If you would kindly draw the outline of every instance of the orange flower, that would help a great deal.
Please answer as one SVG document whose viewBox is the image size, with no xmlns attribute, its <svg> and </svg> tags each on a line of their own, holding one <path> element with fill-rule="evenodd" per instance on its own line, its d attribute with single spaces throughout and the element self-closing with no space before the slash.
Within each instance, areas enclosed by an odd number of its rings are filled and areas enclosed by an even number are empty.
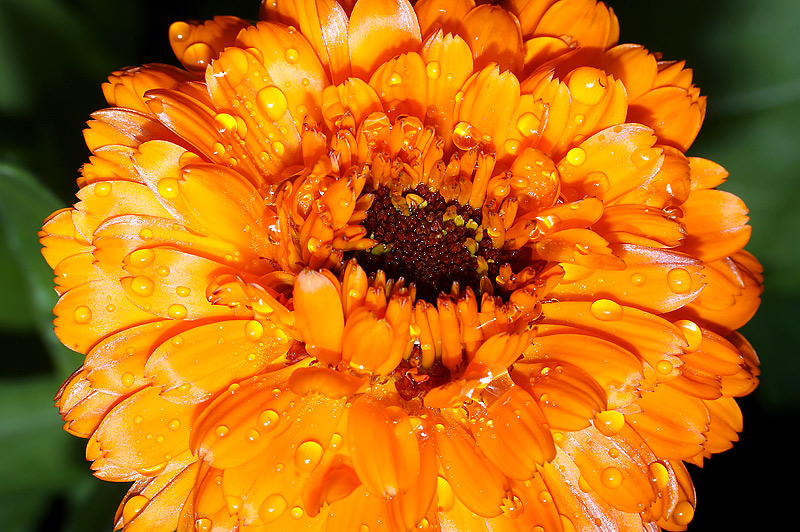
<svg viewBox="0 0 800 532">
<path fill-rule="evenodd" d="M 100 479 L 134 482 L 115 520 L 124 531 L 339 531 L 684 530 L 695 512 L 694 488 L 685 467 L 730 447 L 742 425 L 735 399 L 757 386 L 758 358 L 737 331 L 757 310 L 762 281 L 758 262 L 742 249 L 750 234 L 744 204 L 732 194 L 715 189 L 727 173 L 714 162 L 685 155 L 702 123 L 706 103 L 682 63 L 665 62 L 638 45 L 617 45 L 618 25 L 612 10 L 594 0 L 506 0 L 498 6 L 465 0 L 297 0 L 266 0 L 256 25 L 231 17 L 171 26 L 170 41 L 185 70 L 157 64 L 115 72 L 102 88 L 110 107 L 94 114 L 84 135 L 93 156 L 81 169 L 79 203 L 50 217 L 41 232 L 44 256 L 57 274 L 56 335 L 87 358 L 56 396 L 67 431 L 88 439 L 87 456 Z"/>
</svg>

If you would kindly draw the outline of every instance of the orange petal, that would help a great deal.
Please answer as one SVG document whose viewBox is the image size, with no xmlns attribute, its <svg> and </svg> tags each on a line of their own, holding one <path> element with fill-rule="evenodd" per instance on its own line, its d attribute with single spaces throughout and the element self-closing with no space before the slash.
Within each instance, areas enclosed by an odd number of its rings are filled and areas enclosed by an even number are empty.
<svg viewBox="0 0 800 532">
<path fill-rule="evenodd" d="M 624 304 L 641 308 L 653 313 L 660 314 L 673 311 L 690 303 L 703 289 L 703 268 L 700 262 L 689 256 L 670 251 L 636 246 L 625 245 L 617 248 L 616 253 L 626 264 L 626 268 L 622 270 L 593 271 L 589 276 L 572 282 L 561 282 L 552 293 L 562 300 L 585 299 L 593 297 L 607 297 Z"/>
<path fill-rule="evenodd" d="M 295 2 L 277 2 L 263 1 L 261 5 L 261 20 L 274 20 L 299 29 L 312 45 L 334 85 L 341 83 L 351 76 L 350 57 L 347 32 L 348 26 L 348 15 L 343 8 L 343 3 L 332 0 L 304 0 Z"/>
<path fill-rule="evenodd" d="M 502 514 L 501 507 L 509 489 L 508 480 L 495 465 L 485 457 L 472 437 L 454 421 L 436 425 L 435 436 L 439 462 L 446 478 L 456 496 L 470 510 L 476 514 L 485 517 L 492 517 Z M 474 480 L 480 478 L 480 483 Z"/>
<path fill-rule="evenodd" d="M 670 218 L 660 209 L 633 204 L 619 204 L 605 207 L 602 219 L 592 226 L 594 230 L 609 242 L 654 248 L 674 248 L 680 245 L 685 236 L 685 231 L 679 222 Z M 602 181 L 586 183 L 587 188 L 602 187 Z"/>
<path fill-rule="evenodd" d="M 349 19 L 348 38 L 353 75 L 367 80 L 378 65 L 404 52 L 416 51 L 421 43 L 420 27 L 415 12 L 407 0 L 360 0 L 354 7 Z"/>
<path fill-rule="evenodd" d="M 704 100 L 699 102 L 690 95 L 687 90 L 679 87 L 661 87 L 649 91 L 637 98 L 632 100 L 629 108 L 628 121 L 641 123 L 653 128 L 661 142 L 675 147 L 685 152 L 691 146 L 699 131 L 703 121 L 705 109 Z"/>
<path fill-rule="evenodd" d="M 169 33 L 170 44 L 176 57 L 180 60 L 186 69 L 192 72 L 201 72 L 227 47 L 232 45 L 238 32 L 249 25 L 247 21 L 231 16 L 218 16 L 211 20 L 207 20 L 202 23 L 175 22 L 170 26 Z"/>
<path fill-rule="evenodd" d="M 487 144 L 491 143 L 495 146 L 503 146 L 509 129 L 509 124 L 516 108 L 520 92 L 519 83 L 516 76 L 508 72 L 501 73 L 497 65 L 491 64 L 475 74 L 462 87 L 463 94 L 461 99 L 456 98 L 456 108 L 455 112 L 456 120 L 467 124 L 476 130 L 477 141 Z M 463 148 L 454 137 L 457 147 Z"/>
<path fill-rule="evenodd" d="M 409 115 L 424 119 L 426 112 L 427 84 L 428 77 L 424 61 L 418 53 L 413 53 L 402 54 L 384 63 L 376 69 L 369 82 L 384 103 L 384 107 L 391 118 L 401 115 Z"/>
<path fill-rule="evenodd" d="M 136 470 L 144 476 L 153 476 L 161 472 L 171 458 L 178 456 L 188 448 L 189 438 L 192 428 L 191 420 L 194 413 L 194 407 L 174 404 L 161 397 L 157 388 L 146 387 L 118 404 L 105 418 L 93 436 L 99 443 L 104 461 L 123 465 Z"/>
<path fill-rule="evenodd" d="M 334 125 L 348 112 L 356 123 L 360 123 L 369 115 L 383 110 L 379 95 L 366 82 L 358 78 L 351 78 L 339 85 L 326 87 L 323 93 L 323 113 L 326 123 L 331 130 L 337 129 Z"/>
<path fill-rule="evenodd" d="M 629 404 L 639 397 L 639 381 L 643 378 L 642 363 L 629 351 L 616 343 L 580 330 L 546 325 L 541 327 L 537 336 L 525 353 L 525 358 L 520 366 L 529 360 L 541 360 L 551 358 L 578 366 L 590 375 L 603 389 L 607 397 L 608 408 L 612 410 Z"/>
<path fill-rule="evenodd" d="M 538 404 L 531 401 L 531 396 L 520 387 L 514 386 L 492 404 L 471 428 L 477 444 L 488 458 L 508 477 L 519 480 L 528 480 L 536 474 L 538 465 L 550 460 L 555 456 L 555 448 L 550 431 L 546 426 L 548 422 Z"/>
<path fill-rule="evenodd" d="M 149 108 L 145 103 L 146 99 L 144 95 L 149 89 L 171 89 L 181 82 L 188 82 L 195 77 L 183 70 L 169 65 L 151 64 L 140 67 L 131 68 L 115 72 L 110 75 L 107 82 L 102 85 L 102 90 L 107 102 L 113 107 L 117 107 L 131 109 L 147 115 L 151 114 Z"/>
<path fill-rule="evenodd" d="M 333 399 L 345 398 L 361 391 L 370 383 L 367 377 L 359 378 L 346 373 L 323 367 L 307 367 L 295 369 L 289 378 L 288 384 L 291 390 L 299 395 L 308 395 L 319 393 Z"/>
<path fill-rule="evenodd" d="M 624 83 L 629 102 L 633 100 L 652 88 L 657 74 L 656 58 L 640 45 L 634 44 L 621 44 L 606 51 L 603 56 L 601 65 L 602 69 Z"/>
<path fill-rule="evenodd" d="M 749 239 L 751 229 L 748 225 L 747 207 L 738 197 L 728 192 L 717 190 L 694 190 L 686 201 L 680 207 L 684 215 L 682 219 L 688 234 L 680 250 L 709 262 L 729 256 L 742 249 Z"/>
<path fill-rule="evenodd" d="M 393 497 L 399 493 L 410 491 L 419 479 L 421 464 L 421 455 L 420 448 L 408 415 L 399 407 L 383 407 L 367 396 L 362 396 L 351 403 L 348 424 L 348 443 L 355 470 L 368 492 L 378 497 Z"/>
<path fill-rule="evenodd" d="M 459 29 L 461 21 L 468 12 L 476 6 L 474 0 L 452 0 L 445 3 L 440 0 L 421 0 L 414 3 L 414 9 L 419 22 L 422 37 L 426 40 L 431 34 L 441 29 L 443 34 L 451 34 L 455 35 Z"/>
<path fill-rule="evenodd" d="M 536 26 L 535 32 L 537 35 L 568 36 L 582 48 L 598 54 L 616 43 L 619 37 L 619 26 L 618 21 L 612 10 L 608 8 L 601 2 L 594 0 L 565 0 L 555 3 L 548 8 Z"/>
<path fill-rule="evenodd" d="M 712 189 L 725 182 L 729 174 L 721 165 L 709 160 L 696 157 L 688 157 L 689 162 L 691 183 L 691 190 L 704 189 Z"/>
<path fill-rule="evenodd" d="M 524 57 L 522 35 L 519 22 L 515 16 L 503 8 L 487 4 L 482 4 L 473 9 L 461 20 L 459 33 L 469 45 L 472 51 L 476 71 L 485 68 L 491 63 L 496 63 L 501 72 L 510 71 L 515 74 L 520 74 Z"/>
<path fill-rule="evenodd" d="M 306 343 L 306 350 L 313 356 L 328 364 L 334 365 L 339 361 L 342 351 L 342 342 L 344 327 L 344 318 L 339 287 L 327 276 L 312 270 L 305 269 L 296 278 L 293 294 L 296 327 Z"/>
</svg>

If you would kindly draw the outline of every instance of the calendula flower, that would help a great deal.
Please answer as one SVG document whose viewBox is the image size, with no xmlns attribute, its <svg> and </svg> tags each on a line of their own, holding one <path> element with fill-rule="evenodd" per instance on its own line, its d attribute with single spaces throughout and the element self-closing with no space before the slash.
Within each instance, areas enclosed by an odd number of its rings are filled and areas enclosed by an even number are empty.
<svg viewBox="0 0 800 532">
<path fill-rule="evenodd" d="M 53 214 L 41 232 L 44 256 L 57 274 L 56 335 L 87 358 L 56 396 L 68 432 L 88 439 L 87 455 L 98 478 L 133 483 L 116 516 L 116 527 L 131 531 L 467 531 L 684 530 L 694 514 L 695 494 L 686 466 L 730 447 L 743 423 L 735 399 L 756 387 L 759 361 L 737 330 L 756 312 L 762 281 L 758 262 L 742 249 L 750 236 L 745 206 L 735 195 L 715 189 L 728 175 L 715 162 L 685 155 L 702 124 L 706 103 L 682 62 L 666 62 L 639 45 L 618 44 L 618 22 L 612 10 L 594 0 L 516 0 L 477 5 L 471 0 L 265 0 L 257 24 L 230 17 L 172 24 L 168 36 L 183 69 L 156 64 L 114 72 L 102 89 L 110 107 L 94 114 L 84 134 L 92 155 L 81 171 L 77 205 Z"/>
</svg>

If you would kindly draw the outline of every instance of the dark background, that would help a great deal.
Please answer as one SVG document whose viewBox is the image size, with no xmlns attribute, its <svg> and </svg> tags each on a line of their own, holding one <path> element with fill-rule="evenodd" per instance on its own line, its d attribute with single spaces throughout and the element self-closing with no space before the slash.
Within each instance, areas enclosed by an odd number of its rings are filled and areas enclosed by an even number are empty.
<svg viewBox="0 0 800 532">
<path fill-rule="evenodd" d="M 61 381 L 81 363 L 81 357 L 62 348 L 51 334 L 52 274 L 40 257 L 34 234 L 50 211 L 73 204 L 77 171 L 88 155 L 81 133 L 90 112 L 105 106 L 99 86 L 113 69 L 150 62 L 176 63 L 167 44 L 168 24 L 177 19 L 203 19 L 224 13 L 255 20 L 258 12 L 258 0 L 213 1 L 0 0 L 0 347 L 0 529 L 4 532 L 72 531 L 79 532 L 110 531 L 115 509 L 127 486 L 102 482 L 92 477 L 83 456 L 84 441 L 65 434 L 51 400 Z M 731 171 L 730 181 L 721 187 L 742 197 L 750 208 L 754 235 L 748 247 L 765 266 L 766 287 L 760 312 L 742 331 L 758 350 L 762 363 L 762 385 L 741 403 L 746 427 L 734 449 L 710 459 L 702 470 L 692 468 L 699 498 L 696 516 L 689 530 L 753 530 L 783 519 L 793 511 L 790 500 L 798 473 L 797 460 L 790 456 L 800 410 L 799 371 L 800 235 L 800 2 L 793 0 L 681 0 L 609 0 L 621 24 L 621 42 L 638 42 L 670 59 L 686 59 L 709 102 L 705 125 L 689 154 L 713 159 Z"/>
</svg>

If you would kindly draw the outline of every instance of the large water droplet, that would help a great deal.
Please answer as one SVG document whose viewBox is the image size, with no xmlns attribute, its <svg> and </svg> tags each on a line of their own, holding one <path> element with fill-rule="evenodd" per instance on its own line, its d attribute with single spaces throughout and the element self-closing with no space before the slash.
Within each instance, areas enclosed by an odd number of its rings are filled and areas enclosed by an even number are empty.
<svg viewBox="0 0 800 532">
<path fill-rule="evenodd" d="M 100 182 L 95 185 L 94 190 L 95 195 L 99 197 L 106 197 L 111 193 L 112 189 L 112 184 L 109 182 Z"/>
<path fill-rule="evenodd" d="M 181 61 L 188 69 L 197 71 L 202 70 L 210 63 L 214 55 L 214 51 L 212 47 L 206 43 L 202 42 L 197 42 L 186 48 L 181 58 Z"/>
<path fill-rule="evenodd" d="M 567 162 L 574 166 L 579 166 L 585 163 L 587 156 L 586 151 L 579 147 L 574 147 L 567 152 L 566 158 Z"/>
<path fill-rule="evenodd" d="M 262 411 L 258 418 L 258 423 L 270 430 L 274 430 L 277 426 L 279 421 L 279 415 L 276 411 L 269 409 Z"/>
<path fill-rule="evenodd" d="M 590 309 L 593 316 L 598 319 L 604 321 L 613 321 L 621 319 L 623 314 L 623 308 L 617 303 L 608 299 L 599 299 L 592 303 Z"/>
<path fill-rule="evenodd" d="M 132 279 L 130 284 L 131 290 L 135 295 L 142 297 L 146 297 L 152 295 L 154 291 L 155 286 L 153 282 L 149 277 L 143 276 L 137 276 Z"/>
<path fill-rule="evenodd" d="M 270 121 L 275 121 L 283 117 L 287 110 L 288 104 L 286 97 L 281 90 L 274 86 L 270 86 L 262 89 L 256 94 L 256 101 L 259 108 Z"/>
<path fill-rule="evenodd" d="M 195 528 L 196 532 L 208 532 L 211 530 L 213 523 L 210 519 L 206 518 L 200 518 L 195 521 Z"/>
<path fill-rule="evenodd" d="M 441 67 L 438 61 L 430 61 L 426 66 L 426 73 L 429 79 L 438 79 L 441 74 Z"/>
<path fill-rule="evenodd" d="M 232 135 L 236 133 L 238 126 L 237 121 L 235 117 L 227 113 L 220 113 L 215 116 L 214 122 L 217 128 L 221 134 L 228 133 Z"/>
<path fill-rule="evenodd" d="M 621 471 L 617 468 L 612 466 L 604 469 L 601 474 L 601 481 L 604 486 L 611 489 L 618 488 L 622 483 L 623 479 Z"/>
<path fill-rule="evenodd" d="M 90 308 L 86 306 L 80 306 L 74 309 L 73 318 L 76 323 L 81 324 L 85 324 L 89 322 L 92 317 L 92 312 Z"/>
<path fill-rule="evenodd" d="M 619 412 L 612 410 L 598 412 L 595 416 L 594 425 L 599 431 L 608 436 L 616 434 L 624 427 L 625 423 L 624 415 Z"/>
<path fill-rule="evenodd" d="M 143 249 L 138 249 L 132 252 L 129 257 L 129 262 L 132 267 L 140 268 L 144 268 L 150 265 L 154 261 L 155 255 L 154 250 L 147 248 Z"/>
<path fill-rule="evenodd" d="M 259 508 L 259 515 L 264 523 L 269 523 L 279 518 L 287 509 L 287 503 L 284 497 L 279 494 L 272 494 L 265 499 Z"/>
<path fill-rule="evenodd" d="M 254 320 L 249 320 L 245 325 L 245 336 L 248 340 L 253 341 L 257 341 L 262 338 L 264 332 L 264 328 L 260 321 Z"/>
<path fill-rule="evenodd" d="M 126 501 L 123 507 L 123 523 L 127 524 L 142 511 L 145 506 L 150 502 L 149 498 L 143 495 L 135 495 Z"/>
<path fill-rule="evenodd" d="M 677 294 L 684 294 L 690 292 L 692 281 L 691 276 L 688 271 L 682 268 L 673 268 L 667 274 L 667 282 L 670 289 Z"/>
<path fill-rule="evenodd" d="M 592 67 L 580 67 L 572 72 L 568 84 L 568 88 L 573 99 L 585 105 L 596 105 L 603 97 L 606 91 L 607 77 L 599 70 Z"/>
<path fill-rule="evenodd" d="M 668 486 L 669 478 L 669 473 L 665 465 L 659 462 L 653 462 L 648 467 L 650 481 L 653 482 L 659 491 L 664 492 Z"/>
<path fill-rule="evenodd" d="M 469 150 L 478 146 L 481 136 L 475 127 L 471 124 L 465 121 L 462 121 L 457 123 L 454 129 L 452 139 L 457 148 L 464 150 Z"/>
<path fill-rule="evenodd" d="M 317 442 L 312 440 L 308 440 L 299 445 L 295 453 L 295 464 L 298 470 L 305 472 L 312 470 L 319 462 L 323 453 L 323 447 Z"/>
<path fill-rule="evenodd" d="M 284 56 L 285 60 L 290 64 L 296 64 L 299 59 L 299 54 L 297 50 L 293 48 L 289 48 L 285 51 Z"/>
<path fill-rule="evenodd" d="M 686 500 L 682 500 L 677 503 L 671 517 L 678 525 L 683 526 L 687 525 L 693 519 L 694 513 L 694 507 Z"/>
<path fill-rule="evenodd" d="M 170 318 L 177 319 L 185 319 L 187 316 L 187 309 L 183 305 L 177 304 L 172 304 L 168 309 L 168 314 Z"/>
</svg>

